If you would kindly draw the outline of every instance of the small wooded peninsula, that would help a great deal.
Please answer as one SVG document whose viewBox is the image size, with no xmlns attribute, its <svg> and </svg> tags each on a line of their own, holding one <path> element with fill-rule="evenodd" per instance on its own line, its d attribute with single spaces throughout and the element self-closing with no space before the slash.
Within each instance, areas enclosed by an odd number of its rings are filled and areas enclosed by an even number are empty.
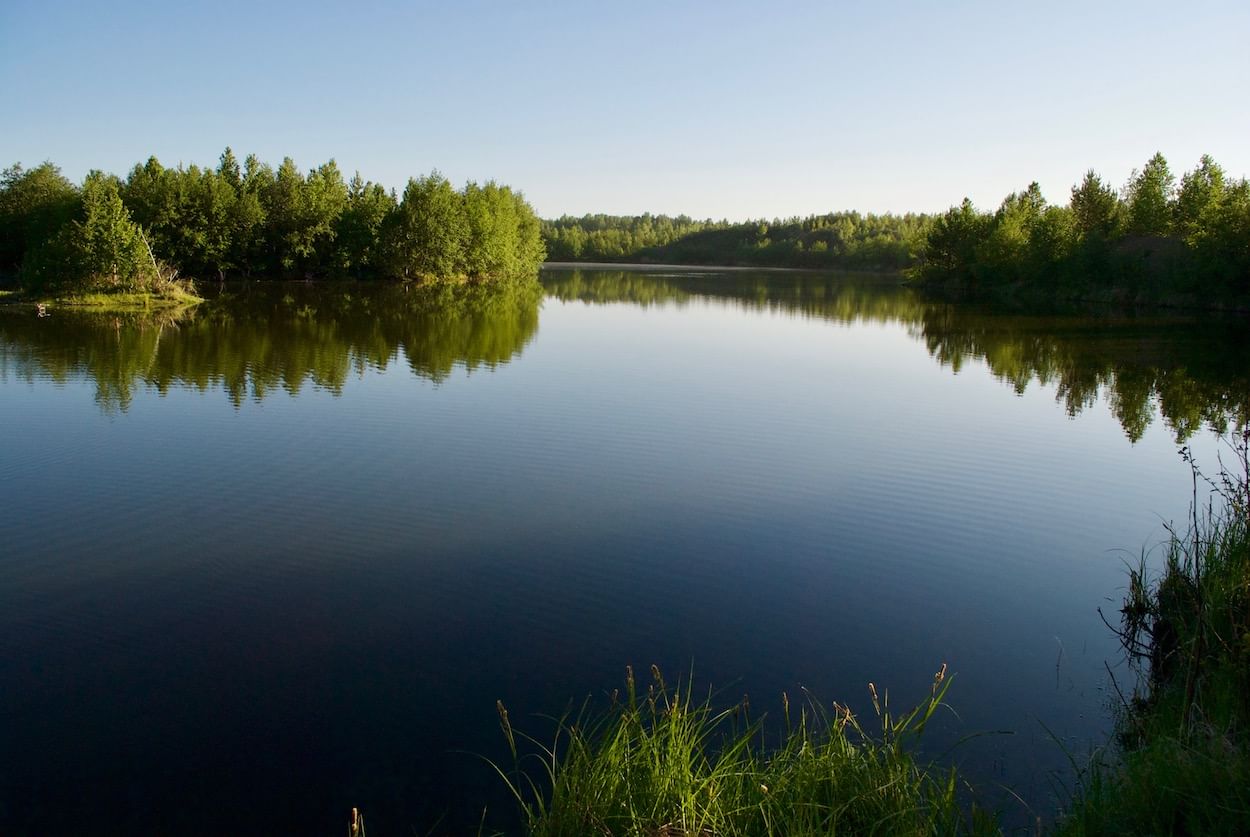
<svg viewBox="0 0 1250 837">
<path fill-rule="evenodd" d="M 214 279 L 230 276 L 278 278 L 395 278 L 407 280 L 496 279 L 534 273 L 545 257 L 537 216 L 520 192 L 494 182 L 469 183 L 459 190 L 437 171 L 409 180 L 401 196 L 356 174 L 346 181 L 334 159 L 305 173 L 288 156 L 276 169 L 250 154 L 242 164 L 227 147 L 215 168 L 163 165 L 154 157 L 134 166 L 125 179 L 94 170 L 77 186 L 48 161 L 29 170 L 15 163 L 0 177 L 0 273 L 14 277 L 23 293 L 31 298 L 142 295 L 159 298 L 187 297 L 192 288 L 179 278 Z"/>
</svg>

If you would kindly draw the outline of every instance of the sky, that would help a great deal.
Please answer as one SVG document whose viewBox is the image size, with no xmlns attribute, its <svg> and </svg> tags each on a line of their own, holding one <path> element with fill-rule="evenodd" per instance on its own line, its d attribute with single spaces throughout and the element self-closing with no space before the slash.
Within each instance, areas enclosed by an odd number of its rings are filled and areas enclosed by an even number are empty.
<svg viewBox="0 0 1250 837">
<path fill-rule="evenodd" d="M 1208 152 L 1234 177 L 1250 175 L 1250 3 L 1244 2 L 832 2 L 481 2 L 95 2 L 0 0 L 0 165 L 53 161 L 76 182 L 94 167 L 122 175 L 152 154 L 164 163 L 213 165 L 226 145 L 277 165 L 285 155 L 307 170 L 333 157 L 342 169 L 402 190 L 407 178 L 438 169 L 456 184 L 493 179 L 522 190 L 541 216 L 662 213 L 731 219 L 788 217 L 851 209 L 867 212 L 941 211 L 967 196 L 984 209 L 1036 179 L 1050 200 L 1065 203 L 1073 186 L 1090 167 L 1118 186 L 1158 150 L 1179 176 Z"/>
</svg>

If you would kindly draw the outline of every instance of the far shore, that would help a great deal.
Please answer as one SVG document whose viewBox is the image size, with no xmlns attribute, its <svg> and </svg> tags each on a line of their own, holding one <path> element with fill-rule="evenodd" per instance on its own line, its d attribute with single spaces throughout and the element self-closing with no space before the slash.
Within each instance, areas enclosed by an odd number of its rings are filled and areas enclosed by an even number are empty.
<svg viewBox="0 0 1250 837">
<path fill-rule="evenodd" d="M 839 273 L 902 278 L 902 272 L 894 270 L 879 270 L 824 268 L 807 268 L 725 265 L 708 265 L 618 262 L 567 262 L 549 261 L 542 264 L 541 269 L 589 269 L 645 271 L 669 271 L 730 272 L 820 274 Z"/>
</svg>

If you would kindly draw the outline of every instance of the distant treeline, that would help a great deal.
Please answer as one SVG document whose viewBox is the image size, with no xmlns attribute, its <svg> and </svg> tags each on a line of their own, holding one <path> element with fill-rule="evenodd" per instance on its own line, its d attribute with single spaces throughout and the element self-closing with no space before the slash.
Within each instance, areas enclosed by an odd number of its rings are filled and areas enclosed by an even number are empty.
<svg viewBox="0 0 1250 837">
<path fill-rule="evenodd" d="M 876 215 L 845 212 L 782 220 L 735 222 L 654 215 L 626 216 L 590 215 L 542 221 L 542 233 L 550 260 L 889 270 L 909 269 L 914 277 L 929 287 L 975 292 L 1034 291 L 1050 296 L 1211 304 L 1245 304 L 1250 298 L 1250 188 L 1245 179 L 1233 180 L 1207 155 L 1177 183 L 1162 155 L 1156 154 L 1119 192 L 1091 170 L 1073 190 L 1067 205 L 1048 205 L 1036 183 L 1007 197 L 995 212 L 979 212 L 969 200 L 941 215 Z"/>
<path fill-rule="evenodd" d="M 580 218 L 568 216 L 542 222 L 542 233 L 549 259 L 557 261 L 618 262 L 898 270 L 910 265 L 923 241 L 931 217 L 917 214 L 881 215 L 842 212 L 798 218 L 735 222 L 691 219 L 687 216 L 644 215 L 634 216 L 587 215 Z"/>
<path fill-rule="evenodd" d="M 146 290 L 177 272 L 198 278 L 230 276 L 317 277 L 325 276 L 431 278 L 510 276 L 534 272 L 544 259 L 539 221 L 520 193 L 492 182 L 456 189 L 437 172 L 409 181 L 401 197 L 356 174 L 347 182 L 333 160 L 304 173 L 287 157 L 276 170 L 251 155 L 241 165 L 228 147 L 215 169 L 196 166 L 165 167 L 154 157 L 134 167 L 125 180 L 95 170 L 77 187 L 49 162 L 29 170 L 14 164 L 0 177 L 0 271 L 18 276 L 23 286 L 33 292 L 69 290 Z"/>
<path fill-rule="evenodd" d="M 1162 154 L 1155 154 L 1118 193 L 1091 170 L 1073 190 L 1067 205 L 1048 205 L 1036 183 L 1006 198 L 995 212 L 979 212 L 968 199 L 935 219 L 927 234 L 914 275 L 927 286 L 983 292 L 1033 291 L 1051 295 L 1117 298 L 1127 301 L 1172 301 L 1205 304 L 1250 301 L 1250 187 L 1245 179 L 1231 180 L 1210 156 L 1203 156 L 1197 168 L 1183 175 L 1178 185 Z"/>
</svg>

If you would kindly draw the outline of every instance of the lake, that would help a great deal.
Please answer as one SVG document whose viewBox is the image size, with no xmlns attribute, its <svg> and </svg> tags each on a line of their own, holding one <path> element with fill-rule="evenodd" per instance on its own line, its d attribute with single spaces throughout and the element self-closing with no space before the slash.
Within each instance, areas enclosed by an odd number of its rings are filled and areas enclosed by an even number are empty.
<svg viewBox="0 0 1250 837">
<path fill-rule="evenodd" d="M 1029 313 L 923 299 L 890 276 L 567 267 L 501 290 L 297 283 L 225 285 L 211 302 L 185 314 L 99 316 L 0 310 L 0 834 L 341 834 L 351 806 L 363 809 L 372 835 L 475 832 L 480 818 L 506 826 L 512 810 L 485 758 L 507 759 L 494 702 L 504 701 L 517 728 L 549 739 L 553 717 L 622 685 L 626 665 L 694 680 L 727 706 L 748 693 L 755 710 L 779 713 L 781 692 L 800 689 L 871 715 L 867 683 L 890 689 L 892 706 L 918 700 L 943 662 L 955 674 L 947 712 L 926 739 L 926 753 L 957 764 L 1019 823 L 1032 816 L 1003 787 L 1049 818 L 1068 757 L 1106 741 L 1115 697 L 1107 665 L 1126 691 L 1133 683 L 1098 608 L 1115 624 L 1126 569 L 1185 515 L 1193 487 L 1181 443 L 1214 471 L 1220 425 L 1245 419 L 1250 391 L 1250 337 L 1244 320 L 1199 321 L 1180 311 L 1127 316 L 1107 311 Z"/>
</svg>

